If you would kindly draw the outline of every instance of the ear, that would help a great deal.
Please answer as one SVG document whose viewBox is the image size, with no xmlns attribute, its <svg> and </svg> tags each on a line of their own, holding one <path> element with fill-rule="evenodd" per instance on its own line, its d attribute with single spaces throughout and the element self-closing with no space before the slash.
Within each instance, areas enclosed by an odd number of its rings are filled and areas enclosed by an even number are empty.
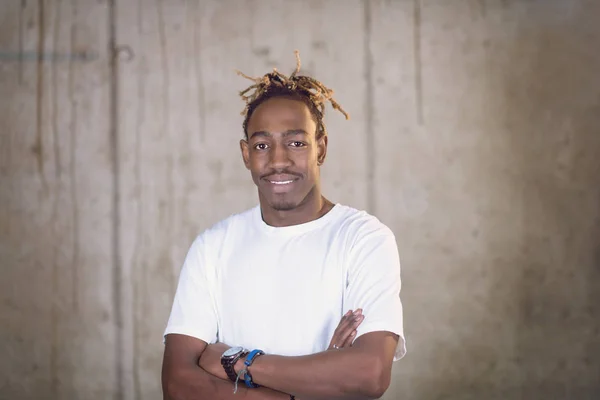
<svg viewBox="0 0 600 400">
<path fill-rule="evenodd" d="M 240 141 L 240 148 L 242 155 L 243 161 L 245 166 L 248 170 L 250 169 L 249 152 L 249 145 L 247 141 L 248 140 L 243 139 L 241 140 Z"/>
<path fill-rule="evenodd" d="M 317 140 L 317 161 L 319 166 L 323 164 L 325 160 L 327 152 L 328 138 L 327 134 L 322 134 Z"/>
</svg>

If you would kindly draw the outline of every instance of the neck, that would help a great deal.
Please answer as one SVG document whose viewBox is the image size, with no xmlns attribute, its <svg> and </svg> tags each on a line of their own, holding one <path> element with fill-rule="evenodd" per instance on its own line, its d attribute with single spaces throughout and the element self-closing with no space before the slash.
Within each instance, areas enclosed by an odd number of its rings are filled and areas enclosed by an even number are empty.
<svg viewBox="0 0 600 400">
<path fill-rule="evenodd" d="M 317 219 L 323 216 L 333 208 L 333 203 L 324 197 L 319 192 L 314 195 L 309 194 L 305 200 L 295 208 L 288 210 L 279 210 L 275 209 L 269 205 L 261 197 L 260 202 L 262 217 L 265 223 L 271 226 L 277 227 L 281 227 L 297 225 L 309 222 Z"/>
</svg>

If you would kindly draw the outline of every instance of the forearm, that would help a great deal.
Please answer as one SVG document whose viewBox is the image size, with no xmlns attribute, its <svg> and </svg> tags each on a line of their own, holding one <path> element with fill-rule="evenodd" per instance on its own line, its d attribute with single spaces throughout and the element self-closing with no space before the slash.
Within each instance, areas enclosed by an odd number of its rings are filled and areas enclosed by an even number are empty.
<svg viewBox="0 0 600 400">
<path fill-rule="evenodd" d="M 354 348 L 348 348 L 335 351 L 328 351 L 306 356 L 290 357 L 271 355 L 265 355 L 258 357 L 250 369 L 254 381 L 259 384 L 282 392 L 295 394 L 298 398 L 322 399 L 371 399 L 380 397 L 381 387 L 379 378 L 381 374 L 381 366 L 377 358 Z"/>
<path fill-rule="evenodd" d="M 241 380 L 238 384 L 237 392 L 233 394 L 234 386 L 231 381 L 221 379 L 210 374 L 199 367 L 190 367 L 173 374 L 164 384 L 164 400 L 201 400 L 205 399 L 224 400 L 236 400 L 240 399 L 249 400 L 289 400 L 290 396 L 286 394 L 267 388 L 248 389 Z"/>
</svg>

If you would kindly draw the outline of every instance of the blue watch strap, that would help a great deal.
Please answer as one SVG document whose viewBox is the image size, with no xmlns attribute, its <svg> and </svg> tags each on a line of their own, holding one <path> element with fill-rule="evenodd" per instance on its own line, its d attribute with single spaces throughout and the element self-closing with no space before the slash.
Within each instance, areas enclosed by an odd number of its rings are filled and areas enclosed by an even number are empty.
<svg viewBox="0 0 600 400">
<path fill-rule="evenodd" d="M 255 358 L 260 355 L 263 355 L 264 353 L 262 350 L 256 349 L 254 350 L 253 350 L 248 354 L 244 363 L 247 367 L 251 366 L 254 361 Z"/>
<path fill-rule="evenodd" d="M 256 358 L 257 357 L 264 354 L 263 350 L 255 349 L 249 353 L 244 362 L 246 371 L 244 379 L 245 382 L 247 387 L 252 388 L 256 388 L 260 386 L 256 384 L 252 381 L 252 377 L 248 369 L 252 364 Z"/>
</svg>

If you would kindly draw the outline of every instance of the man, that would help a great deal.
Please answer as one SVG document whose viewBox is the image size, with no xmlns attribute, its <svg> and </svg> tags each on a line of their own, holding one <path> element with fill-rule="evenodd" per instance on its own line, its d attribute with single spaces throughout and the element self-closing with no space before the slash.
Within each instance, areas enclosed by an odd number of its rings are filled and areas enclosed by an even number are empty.
<svg viewBox="0 0 600 400">
<path fill-rule="evenodd" d="M 332 91 L 311 77 L 299 76 L 300 60 L 296 51 L 297 69 L 288 77 L 276 71 L 254 80 L 254 84 L 240 94 L 246 102 L 243 139 L 240 143 L 243 160 L 258 190 L 259 206 L 229 217 L 208 229 L 196 238 L 186 257 L 166 330 L 162 378 L 164 397 L 171 400 L 220 399 L 372 399 L 381 397 L 390 384 L 392 362 L 404 356 L 403 318 L 400 297 L 400 264 L 394 235 L 385 225 L 369 214 L 328 200 L 321 194 L 319 170 L 325 160 L 328 140 L 323 118 L 326 101 L 349 117 L 332 98 Z"/>
</svg>

